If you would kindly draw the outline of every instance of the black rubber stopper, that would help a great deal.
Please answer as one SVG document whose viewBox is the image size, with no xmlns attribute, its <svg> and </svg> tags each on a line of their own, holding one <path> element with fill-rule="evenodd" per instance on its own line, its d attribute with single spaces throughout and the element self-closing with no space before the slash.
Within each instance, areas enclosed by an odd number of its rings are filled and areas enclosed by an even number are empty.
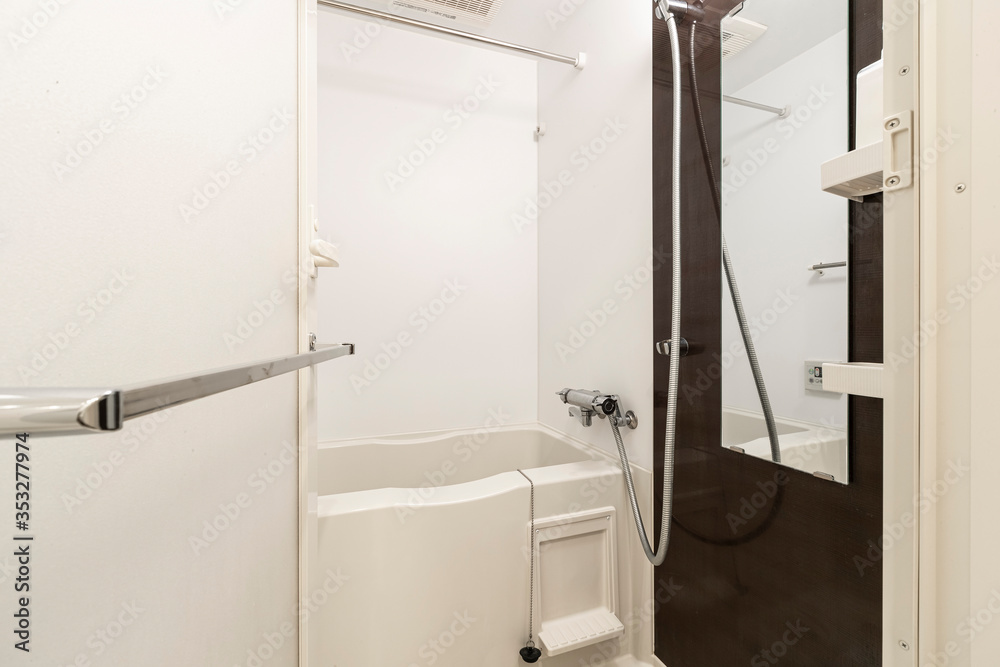
<svg viewBox="0 0 1000 667">
<path fill-rule="evenodd" d="M 519 650 L 522 660 L 527 663 L 534 663 L 538 661 L 541 656 L 541 652 L 538 648 L 531 646 L 527 646 Z"/>
</svg>

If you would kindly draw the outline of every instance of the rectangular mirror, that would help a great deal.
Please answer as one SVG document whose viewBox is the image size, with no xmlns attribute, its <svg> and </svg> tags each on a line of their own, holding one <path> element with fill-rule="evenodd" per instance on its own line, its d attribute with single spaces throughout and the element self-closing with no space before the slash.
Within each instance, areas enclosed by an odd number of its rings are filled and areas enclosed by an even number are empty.
<svg viewBox="0 0 1000 667">
<path fill-rule="evenodd" d="M 723 446 L 845 484 L 849 481 L 846 395 L 822 390 L 822 364 L 848 360 L 848 201 L 820 190 L 820 165 L 850 149 L 848 0 L 748 0 L 722 23 L 723 128 L 721 182 L 723 233 L 722 412 Z"/>
</svg>

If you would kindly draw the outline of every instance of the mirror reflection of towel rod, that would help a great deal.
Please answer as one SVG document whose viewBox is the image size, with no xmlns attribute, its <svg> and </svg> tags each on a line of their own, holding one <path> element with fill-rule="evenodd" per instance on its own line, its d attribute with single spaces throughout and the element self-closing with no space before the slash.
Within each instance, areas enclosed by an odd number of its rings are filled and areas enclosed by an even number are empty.
<svg viewBox="0 0 1000 667">
<path fill-rule="evenodd" d="M 807 270 L 818 272 L 818 275 L 823 275 L 826 269 L 846 267 L 849 265 L 845 260 L 840 262 L 826 263 L 820 263 L 807 267 Z"/>
<path fill-rule="evenodd" d="M 380 11 L 357 6 L 333 0 L 317 0 L 319 5 L 367 16 L 371 18 L 393 22 L 417 28 L 446 34 L 451 36 L 513 51 L 526 55 L 571 65 L 578 69 L 583 69 L 586 63 L 586 54 L 581 52 L 576 57 L 557 54 L 498 40 L 467 32 L 403 17 Z"/>
<path fill-rule="evenodd" d="M 115 389 L 0 388 L 0 436 L 9 436 L 17 433 L 67 435 L 121 430 L 125 421 L 298 370 L 336 358 L 354 354 L 354 344 L 317 345 L 309 352 L 279 357 L 253 363 L 233 366 Z"/>
<path fill-rule="evenodd" d="M 785 118 L 789 116 L 791 112 L 790 105 L 783 108 L 774 107 L 745 100 L 727 95 L 723 95 L 723 100 L 730 103 L 776 114 L 781 118 Z"/>
</svg>

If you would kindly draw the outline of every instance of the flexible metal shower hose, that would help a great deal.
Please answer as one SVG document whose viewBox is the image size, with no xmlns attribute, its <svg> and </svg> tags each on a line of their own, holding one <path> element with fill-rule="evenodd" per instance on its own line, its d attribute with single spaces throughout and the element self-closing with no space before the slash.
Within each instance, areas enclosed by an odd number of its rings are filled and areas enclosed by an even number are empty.
<svg viewBox="0 0 1000 667">
<path fill-rule="evenodd" d="M 670 354 L 666 423 L 665 427 L 663 488 L 660 537 L 655 552 L 646 533 L 637 500 L 629 463 L 618 425 L 614 419 L 609 420 L 614 434 L 636 527 L 647 559 L 656 567 L 664 562 L 669 545 L 672 510 L 674 460 L 680 353 Z M 672 207 L 672 289 L 671 340 L 680 341 L 681 315 L 681 227 L 680 223 L 681 209 L 680 183 L 681 169 L 681 69 L 678 31 L 673 15 L 663 7 L 663 12 L 668 28 L 672 53 L 674 84 L 673 102 Z"/>
<path fill-rule="evenodd" d="M 680 354 L 670 354 L 664 449 L 661 521 L 659 540 L 654 552 L 645 529 L 638 502 L 627 453 L 617 423 L 610 420 L 618 451 L 635 524 L 646 558 L 656 567 L 664 562 L 669 547 L 672 518 L 673 483 L 675 463 L 676 427 Z M 672 187 L 672 285 L 671 340 L 681 341 L 681 192 L 680 188 L 681 168 L 681 99 L 682 93 L 679 37 L 674 16 L 661 4 L 669 32 L 672 60 L 673 82 Z M 723 235 L 723 262 L 732 300 L 765 419 L 773 461 L 781 462 L 780 447 L 772 410 L 744 309 L 727 246 Z M 714 205 L 721 222 L 721 203 L 706 135 L 697 84 L 695 53 L 696 22 L 691 23 L 690 67 L 693 95 L 702 147 L 710 177 Z"/>
</svg>

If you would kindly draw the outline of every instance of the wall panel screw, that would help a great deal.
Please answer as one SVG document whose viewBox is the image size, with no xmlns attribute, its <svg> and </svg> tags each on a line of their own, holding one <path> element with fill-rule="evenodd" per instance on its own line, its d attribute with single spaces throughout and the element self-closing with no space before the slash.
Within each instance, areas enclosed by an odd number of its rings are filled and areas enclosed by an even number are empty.
<svg viewBox="0 0 1000 667">
<path fill-rule="evenodd" d="M 886 185 L 889 187 L 893 187 L 897 186 L 900 182 L 899 177 L 893 176 L 886 180 Z"/>
<path fill-rule="evenodd" d="M 900 123 L 899 119 L 892 119 L 886 123 L 886 129 L 890 130 L 894 129 L 900 125 Z"/>
<path fill-rule="evenodd" d="M 905 641 L 900 639 L 899 643 L 900 647 L 904 649 L 905 650 L 909 650 L 909 644 Z"/>
<path fill-rule="evenodd" d="M 965 192 L 967 188 L 967 187 L 964 183 L 962 184 L 958 184 L 955 189 L 956 192 L 960 194 Z"/>
<path fill-rule="evenodd" d="M 907 66 L 905 66 L 900 69 L 899 73 L 901 76 L 905 76 L 910 72 L 910 68 Z"/>
</svg>

